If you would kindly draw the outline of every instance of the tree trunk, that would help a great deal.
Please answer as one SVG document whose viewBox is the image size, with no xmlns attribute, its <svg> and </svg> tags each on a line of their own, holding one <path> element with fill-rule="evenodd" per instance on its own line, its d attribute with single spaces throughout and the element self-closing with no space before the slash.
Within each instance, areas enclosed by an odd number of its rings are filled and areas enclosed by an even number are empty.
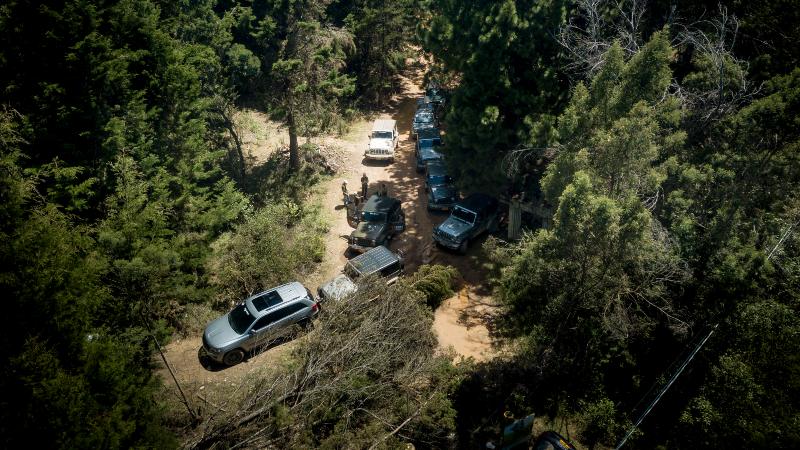
<svg viewBox="0 0 800 450">
<path fill-rule="evenodd" d="M 288 113 L 287 121 L 289 136 L 289 142 L 290 166 L 294 171 L 299 170 L 300 166 L 300 162 L 298 140 L 297 132 L 294 117 L 292 112 Z"/>
</svg>

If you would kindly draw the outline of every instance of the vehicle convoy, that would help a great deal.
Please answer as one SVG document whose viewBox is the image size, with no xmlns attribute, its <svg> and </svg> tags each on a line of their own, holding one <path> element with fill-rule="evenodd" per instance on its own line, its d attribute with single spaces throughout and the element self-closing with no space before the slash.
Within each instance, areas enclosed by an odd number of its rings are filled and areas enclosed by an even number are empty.
<svg viewBox="0 0 800 450">
<path fill-rule="evenodd" d="M 373 122 L 372 130 L 369 136 L 369 140 L 368 147 L 364 154 L 365 159 L 393 161 L 399 140 L 399 136 L 396 121 L 389 119 L 378 119 Z"/>
<path fill-rule="evenodd" d="M 444 161 L 440 160 L 433 160 L 426 163 L 426 187 L 428 202 L 428 210 L 450 210 L 458 200 L 458 192 L 453 179 L 449 174 Z"/>
<path fill-rule="evenodd" d="M 356 280 L 360 277 L 376 274 L 386 279 L 388 285 L 393 284 L 402 275 L 404 264 L 401 255 L 393 252 L 384 246 L 378 246 L 348 261 L 341 274 L 321 286 L 318 290 L 319 301 L 338 300 L 357 291 Z"/>
<path fill-rule="evenodd" d="M 203 350 L 212 360 L 229 365 L 239 364 L 244 358 L 246 353 L 258 347 L 266 346 L 279 339 L 287 337 L 293 330 L 295 324 L 307 325 L 319 310 L 319 305 L 309 290 L 298 282 L 291 282 L 249 297 L 226 314 L 213 321 L 206 326 L 203 336 Z"/>
<path fill-rule="evenodd" d="M 456 250 L 462 253 L 466 253 L 470 242 L 485 232 L 495 229 L 499 223 L 498 200 L 486 194 L 477 193 L 472 194 L 456 204 L 452 209 L 450 216 L 433 230 L 433 238 L 436 243 L 445 247 Z"/>
<path fill-rule="evenodd" d="M 424 172 L 426 163 L 431 160 L 442 159 L 443 155 L 437 150 L 437 147 L 441 146 L 442 142 L 439 130 L 434 128 L 430 128 L 426 129 L 423 129 L 418 132 L 418 138 L 415 147 L 416 166 L 418 172 Z"/>
<path fill-rule="evenodd" d="M 363 252 L 371 248 L 382 245 L 388 245 L 388 241 L 395 235 L 405 230 L 405 214 L 402 209 L 401 201 L 391 197 L 374 194 L 365 202 L 359 214 L 350 218 L 351 224 L 357 228 L 351 232 L 348 240 L 349 244 L 348 249 L 357 252 Z"/>
</svg>

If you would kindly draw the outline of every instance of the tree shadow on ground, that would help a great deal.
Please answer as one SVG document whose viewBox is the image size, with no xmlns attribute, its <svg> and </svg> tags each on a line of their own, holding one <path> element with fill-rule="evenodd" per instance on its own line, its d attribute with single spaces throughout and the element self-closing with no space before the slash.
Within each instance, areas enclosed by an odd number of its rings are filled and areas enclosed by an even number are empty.
<svg viewBox="0 0 800 450">
<path fill-rule="evenodd" d="M 324 169 L 313 156 L 314 152 L 313 146 L 306 144 L 301 147 L 301 166 L 299 170 L 292 169 L 290 165 L 288 150 L 284 150 L 273 153 L 266 161 L 258 164 L 251 160 L 244 182 L 243 189 L 254 201 L 258 205 L 262 205 L 271 200 L 281 198 L 288 198 L 300 203 L 312 187 L 319 184 L 325 176 Z"/>
</svg>

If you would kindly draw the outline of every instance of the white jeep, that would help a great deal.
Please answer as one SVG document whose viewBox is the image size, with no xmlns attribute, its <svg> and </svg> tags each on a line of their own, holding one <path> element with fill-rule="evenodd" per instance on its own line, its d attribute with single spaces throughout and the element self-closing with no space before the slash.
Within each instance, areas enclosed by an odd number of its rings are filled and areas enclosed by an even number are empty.
<svg viewBox="0 0 800 450">
<path fill-rule="evenodd" d="M 368 147 L 364 154 L 365 159 L 385 160 L 394 161 L 395 152 L 399 140 L 396 121 L 389 119 L 380 119 L 374 121 L 371 134 L 370 133 Z"/>
</svg>

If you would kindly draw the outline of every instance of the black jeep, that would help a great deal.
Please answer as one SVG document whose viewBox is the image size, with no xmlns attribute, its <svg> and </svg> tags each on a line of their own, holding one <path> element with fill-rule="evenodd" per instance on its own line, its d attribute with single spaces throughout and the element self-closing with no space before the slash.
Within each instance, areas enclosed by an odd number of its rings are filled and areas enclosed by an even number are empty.
<svg viewBox="0 0 800 450">
<path fill-rule="evenodd" d="M 433 229 L 433 238 L 436 243 L 445 247 L 458 250 L 462 253 L 466 253 L 470 241 L 476 238 L 485 232 L 495 230 L 499 223 L 498 199 L 485 194 L 477 193 L 469 196 L 454 206 L 449 217 L 441 224 Z"/>
<path fill-rule="evenodd" d="M 366 202 L 357 217 L 352 218 L 356 228 L 349 237 L 349 249 L 358 252 L 363 252 L 371 248 L 382 245 L 388 245 L 388 240 L 405 229 L 405 216 L 399 200 L 391 197 L 373 194 Z"/>
<path fill-rule="evenodd" d="M 428 210 L 450 210 L 458 200 L 458 191 L 454 184 L 454 180 L 449 174 L 445 162 L 441 160 L 433 160 L 426 163 L 426 189 L 428 196 Z"/>
</svg>

